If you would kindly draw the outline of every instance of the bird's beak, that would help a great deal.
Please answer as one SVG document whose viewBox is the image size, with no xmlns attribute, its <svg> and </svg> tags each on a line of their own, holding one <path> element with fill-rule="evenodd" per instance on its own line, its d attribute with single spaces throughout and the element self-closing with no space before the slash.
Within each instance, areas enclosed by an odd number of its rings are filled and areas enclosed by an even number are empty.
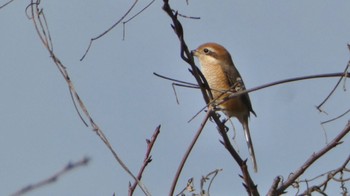
<svg viewBox="0 0 350 196">
<path fill-rule="evenodd" d="M 197 56 L 198 55 L 198 51 L 195 49 L 196 50 L 192 50 L 191 53 L 193 56 Z"/>
</svg>

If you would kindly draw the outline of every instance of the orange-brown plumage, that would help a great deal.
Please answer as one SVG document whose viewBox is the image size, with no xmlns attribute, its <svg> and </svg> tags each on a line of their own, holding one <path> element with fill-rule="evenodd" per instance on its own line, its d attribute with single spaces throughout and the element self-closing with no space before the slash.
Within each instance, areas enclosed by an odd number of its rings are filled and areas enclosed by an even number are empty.
<svg viewBox="0 0 350 196">
<path fill-rule="evenodd" d="M 193 55 L 197 57 L 201 65 L 201 70 L 207 81 L 212 92 L 215 103 L 220 103 L 224 99 L 233 93 L 245 90 L 245 87 L 242 79 L 232 60 L 231 56 L 227 50 L 221 45 L 214 43 L 207 43 L 200 46 L 195 50 L 193 50 Z M 248 119 L 250 115 L 250 112 L 256 115 L 252 108 L 252 107 L 248 93 L 231 99 L 216 106 L 221 110 L 229 117 L 235 117 L 242 123 L 249 151 L 253 161 L 254 170 L 257 171 L 257 167 L 254 150 L 250 134 L 248 123 Z"/>
</svg>

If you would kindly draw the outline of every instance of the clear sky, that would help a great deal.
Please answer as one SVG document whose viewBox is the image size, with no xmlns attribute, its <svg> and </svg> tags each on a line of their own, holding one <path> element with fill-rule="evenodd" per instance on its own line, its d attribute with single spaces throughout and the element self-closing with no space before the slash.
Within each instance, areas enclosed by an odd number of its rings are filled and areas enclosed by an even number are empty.
<svg viewBox="0 0 350 196">
<path fill-rule="evenodd" d="M 79 61 L 89 43 L 90 39 L 106 30 L 128 10 L 132 2 L 102 1 L 41 1 L 48 22 L 56 55 L 67 68 L 76 89 L 95 121 L 105 133 L 116 150 L 132 171 L 136 174 L 141 166 L 146 149 L 145 139 L 150 138 L 157 125 L 162 125 L 160 134 L 152 152 L 153 160 L 144 173 L 143 181 L 153 195 L 167 195 L 178 165 L 203 117 L 203 113 L 191 122 L 186 122 L 205 105 L 199 90 L 176 88 L 180 104 L 177 104 L 170 82 L 153 76 L 153 72 L 188 82 L 195 82 L 188 70 L 188 65 L 179 57 L 179 43 L 170 26 L 171 20 L 161 9 L 162 1 L 157 1 L 139 16 L 126 24 L 126 38 L 122 40 L 123 30 L 121 25 L 94 43 L 85 61 Z M 127 195 L 128 182 L 132 180 L 116 162 L 112 155 L 92 130 L 81 122 L 74 109 L 66 83 L 39 40 L 31 20 L 26 19 L 25 9 L 29 2 L 16 0 L 0 11 L 1 36 L 0 41 L 0 87 L 1 91 L 0 112 L 0 157 L 0 195 L 8 195 L 22 187 L 46 178 L 64 167 L 68 162 L 78 160 L 85 156 L 91 157 L 90 165 L 78 169 L 62 177 L 55 183 L 27 194 L 36 196 L 53 195 L 120 195 Z M 205 42 L 218 42 L 229 50 L 248 88 L 291 77 L 343 71 L 349 59 L 347 44 L 350 40 L 350 1 L 234 1 L 228 0 L 214 1 L 190 0 L 188 6 L 184 1 L 171 1 L 171 5 L 182 14 L 202 18 L 198 20 L 181 18 L 188 46 L 193 49 Z M 337 116 L 349 108 L 349 93 L 339 89 L 323 108 L 329 115 L 319 113 L 315 107 L 326 97 L 338 80 L 334 78 L 299 82 L 269 88 L 249 94 L 257 117 L 249 119 L 259 170 L 257 174 L 252 173 L 252 177 L 258 185 L 261 194 L 265 195 L 276 176 L 281 175 L 285 178 L 296 169 L 313 153 L 325 146 L 325 134 L 320 122 Z M 245 191 L 238 176 L 240 170 L 219 141 L 220 137 L 213 123 L 209 122 L 198 141 L 184 169 L 178 184 L 177 193 L 183 188 L 189 178 L 193 176 L 198 190 L 200 177 L 218 168 L 223 169 L 212 184 L 211 195 L 244 195 Z M 321 173 L 339 167 L 349 155 L 350 143 L 348 135 L 344 143 L 320 160 L 302 178 L 310 179 Z M 347 123 L 349 114 L 342 118 L 325 126 L 328 139 L 332 139 Z M 240 124 L 234 120 L 237 133 L 235 144 L 243 157 L 249 157 Z M 150 1 L 140 1 L 131 14 L 135 14 Z M 328 187 L 337 195 L 340 191 L 337 185 Z M 143 195 L 138 188 L 135 195 Z"/>
</svg>

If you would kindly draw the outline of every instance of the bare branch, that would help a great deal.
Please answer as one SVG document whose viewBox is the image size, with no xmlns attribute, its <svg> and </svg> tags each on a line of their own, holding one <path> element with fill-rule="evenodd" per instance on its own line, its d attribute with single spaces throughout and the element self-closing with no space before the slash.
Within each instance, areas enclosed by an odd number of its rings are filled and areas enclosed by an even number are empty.
<svg viewBox="0 0 350 196">
<path fill-rule="evenodd" d="M 139 15 L 145 10 L 152 5 L 155 1 L 156 0 L 153 0 L 142 9 L 130 18 L 123 22 L 123 40 L 125 40 L 125 24 L 127 23 Z"/>
<path fill-rule="evenodd" d="M 143 173 L 148 164 L 152 161 L 151 156 L 150 154 L 157 138 L 160 132 L 160 126 L 161 128 L 160 124 L 155 130 L 150 140 L 147 139 L 146 141 L 147 145 L 147 149 L 145 157 L 143 163 L 142 167 L 141 167 L 139 172 L 137 176 L 137 179 L 141 180 Z M 132 186 L 129 187 L 129 196 L 132 196 L 137 185 L 137 182 L 135 181 Z"/>
<path fill-rule="evenodd" d="M 346 115 L 346 114 L 350 112 L 350 109 L 348 109 L 348 110 L 341 114 L 336 117 L 326 121 L 321 122 L 322 125 L 336 120 Z"/>
<path fill-rule="evenodd" d="M 66 165 L 63 169 L 54 174 L 50 177 L 48 178 L 33 184 L 27 186 L 19 190 L 12 194 L 10 195 L 13 196 L 19 196 L 34 190 L 40 188 L 44 186 L 55 182 L 62 176 L 73 170 L 79 168 L 77 167 L 85 166 L 89 163 L 90 159 L 86 157 L 84 157 L 84 158 L 76 162 L 71 162 Z"/>
<path fill-rule="evenodd" d="M 93 130 L 105 144 L 111 152 L 116 160 L 119 164 L 138 184 L 142 190 L 146 195 L 150 195 L 145 185 L 135 177 L 113 148 L 101 129 L 99 127 L 94 121 L 88 111 L 88 110 L 83 102 L 80 98 L 70 78 L 65 66 L 61 62 L 56 56 L 53 50 L 53 46 L 44 13 L 42 9 L 39 9 L 40 0 L 31 0 L 31 2 L 27 9 L 30 9 L 31 13 L 30 18 L 33 22 L 38 35 L 44 46 L 50 54 L 53 61 L 60 72 L 64 78 L 69 88 L 70 93 L 74 96 L 73 101 L 75 106 L 79 105 L 79 109 L 82 111 L 86 118 L 88 118 L 91 126 Z"/>
<path fill-rule="evenodd" d="M 187 149 L 183 157 L 179 166 L 178 167 L 177 171 L 173 180 L 171 188 L 170 195 L 173 195 L 176 187 L 176 185 L 182 170 L 186 162 L 188 157 L 192 150 L 204 127 L 210 116 L 212 111 L 210 109 L 207 113 L 200 126 L 190 145 Z"/>
<path fill-rule="evenodd" d="M 137 4 L 138 0 L 135 0 L 133 4 L 131 6 L 120 19 L 116 22 L 109 28 L 102 33 L 95 37 L 91 38 L 90 42 L 85 52 L 80 60 L 81 61 L 85 58 L 90 49 L 93 42 L 98 39 L 102 37 L 118 25 L 131 11 L 135 6 Z"/>
<path fill-rule="evenodd" d="M 316 153 L 312 154 L 310 158 L 298 169 L 290 175 L 286 181 L 280 184 L 277 189 L 274 189 L 276 182 L 274 182 L 269 192 L 272 195 L 279 195 L 285 193 L 286 189 L 294 183 L 314 162 L 321 157 L 326 153 L 341 143 L 340 140 L 346 135 L 350 132 L 350 122 L 348 122 L 348 123 L 342 131 L 327 145 L 319 151 Z"/>
<path fill-rule="evenodd" d="M 193 180 L 194 182 L 194 178 L 193 177 L 189 179 L 185 188 L 183 188 L 181 192 L 176 195 L 177 196 L 184 196 L 184 192 L 186 191 L 190 192 L 194 192 L 195 190 Z"/>
<path fill-rule="evenodd" d="M 349 73 L 348 72 L 344 73 L 345 72 L 341 72 L 339 73 L 330 73 L 313 75 L 297 77 L 290 78 L 277 81 L 269 83 L 252 88 L 242 91 L 235 93 L 233 93 L 220 103 L 218 103 L 218 105 L 221 104 L 229 99 L 231 99 L 240 95 L 256 91 L 269 87 L 292 82 L 305 80 L 322 78 L 337 77 L 350 77 Z"/>
<path fill-rule="evenodd" d="M 325 180 L 318 185 L 313 186 L 305 190 L 303 194 L 301 195 L 311 195 L 312 192 L 316 190 L 316 191 L 320 192 L 320 191 L 324 192 L 326 190 L 328 182 L 332 180 L 333 180 L 337 182 L 344 183 L 350 180 L 350 178 L 344 179 L 343 176 L 345 172 L 350 172 L 350 171 L 347 171 L 346 166 L 349 164 L 350 160 L 350 155 L 349 155 L 343 164 L 338 168 L 333 170 L 317 176 L 309 180 L 304 180 L 299 182 L 303 182 L 307 183 L 326 175 L 327 176 Z M 335 176 L 339 174 L 340 175 L 340 179 L 336 179 Z"/>
<path fill-rule="evenodd" d="M 224 169 L 217 169 L 209 173 L 205 176 L 202 177 L 201 181 L 200 185 L 201 183 L 201 195 L 204 194 L 202 195 L 207 195 L 209 196 L 210 194 L 210 188 L 212 184 L 212 183 L 217 175 L 219 175 L 217 174 L 223 170 Z M 209 179 L 210 181 L 206 191 L 204 190 L 204 186 L 205 182 L 207 182 Z"/>
<path fill-rule="evenodd" d="M 347 73 L 350 65 L 350 61 L 349 61 L 343 73 L 345 74 L 341 77 L 340 77 L 338 81 L 327 97 L 317 106 L 317 108 L 320 112 L 322 111 L 321 108 L 332 95 L 338 87 L 343 78 L 348 76 L 348 74 Z M 350 48 L 349 49 L 350 51 Z"/>
<path fill-rule="evenodd" d="M 15 0 L 9 0 L 9 1 L 0 6 L 0 9 L 4 8 L 6 6 Z"/>
</svg>

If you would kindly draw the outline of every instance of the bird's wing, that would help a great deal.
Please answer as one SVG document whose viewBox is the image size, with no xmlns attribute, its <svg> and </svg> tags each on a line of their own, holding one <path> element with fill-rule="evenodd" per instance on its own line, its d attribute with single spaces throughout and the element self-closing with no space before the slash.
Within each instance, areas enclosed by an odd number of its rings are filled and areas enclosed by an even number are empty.
<svg viewBox="0 0 350 196">
<path fill-rule="evenodd" d="M 234 67 L 236 66 L 231 66 L 223 69 L 228 79 L 229 85 L 230 85 L 233 92 L 238 92 L 242 91 L 246 89 L 242 78 L 240 74 L 236 68 Z M 253 109 L 251 103 L 250 99 L 249 94 L 243 94 L 243 95 L 239 97 L 241 98 L 243 103 L 247 106 L 248 110 L 254 114 L 256 117 L 256 114 Z"/>
</svg>

